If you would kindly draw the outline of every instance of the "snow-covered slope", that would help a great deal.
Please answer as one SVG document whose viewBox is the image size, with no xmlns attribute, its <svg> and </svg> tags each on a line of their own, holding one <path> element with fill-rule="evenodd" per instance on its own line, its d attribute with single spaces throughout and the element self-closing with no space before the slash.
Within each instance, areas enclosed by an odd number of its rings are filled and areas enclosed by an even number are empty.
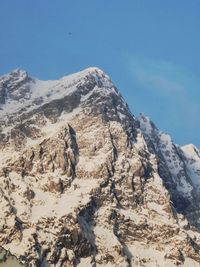
<svg viewBox="0 0 200 267">
<path fill-rule="evenodd" d="M 29 77 L 25 71 L 16 70 L 0 78 L 0 197 L 0 246 L 17 258 L 25 266 L 103 266 L 143 266 L 147 267 L 162 266 L 200 266 L 200 245 L 199 180 L 200 158 L 198 149 L 193 146 L 179 147 L 175 145 L 170 137 L 158 130 L 152 122 L 146 117 L 135 118 L 130 112 L 123 98 L 110 79 L 103 71 L 97 68 L 90 68 L 83 71 L 63 78 L 57 81 L 42 81 Z"/>
<path fill-rule="evenodd" d="M 182 147 L 182 148 L 175 144 L 173 142 L 170 136 L 157 129 L 155 125 L 151 122 L 149 118 L 143 115 L 139 116 L 140 127 L 144 134 L 145 139 L 148 144 L 148 146 L 152 153 L 158 155 L 158 166 L 159 164 L 158 172 L 160 176 L 161 176 L 166 187 L 169 190 L 173 204 L 178 211 L 185 215 L 190 222 L 192 224 L 199 227 L 200 222 L 200 218 L 199 216 L 200 212 L 199 197 L 200 197 L 199 193 L 200 179 L 197 178 L 198 167 L 200 163 L 199 161 L 198 154 L 194 155 L 194 150 L 189 151 L 188 146 Z M 193 158 L 193 162 L 192 162 L 190 158 Z"/>
<path fill-rule="evenodd" d="M 196 189 L 200 194 L 200 151 L 194 145 L 190 144 L 191 145 L 186 145 L 180 148 L 183 152 L 185 165 L 186 165 L 187 172 L 193 183 L 195 187 L 196 185 Z"/>
<path fill-rule="evenodd" d="M 48 103 L 52 101 L 59 100 L 72 95 L 77 97 L 77 101 L 76 105 L 80 105 L 81 103 L 86 101 L 92 94 L 97 94 L 98 96 L 105 97 L 112 93 L 119 94 L 109 78 L 104 72 L 97 68 L 89 68 L 81 72 L 64 77 L 59 80 L 41 81 L 37 79 L 30 78 L 26 72 L 22 70 L 18 69 L 0 78 L 0 98 L 1 118 L 3 118 L 7 115 L 14 114 L 17 112 L 21 113 L 28 112 L 35 109 L 40 106 Z"/>
</svg>

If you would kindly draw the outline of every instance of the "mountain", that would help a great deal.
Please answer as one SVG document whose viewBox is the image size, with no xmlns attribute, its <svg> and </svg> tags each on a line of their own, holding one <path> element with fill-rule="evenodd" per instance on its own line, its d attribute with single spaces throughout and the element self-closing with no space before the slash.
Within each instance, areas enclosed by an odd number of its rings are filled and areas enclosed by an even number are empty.
<svg viewBox="0 0 200 267">
<path fill-rule="evenodd" d="M 53 81 L 42 81 L 30 77 L 25 71 L 18 69 L 0 78 L 0 244 L 3 255 L 0 260 L 6 266 L 11 266 L 10 261 L 14 259 L 15 266 L 40 267 L 51 266 L 104 267 L 115 266 L 119 267 L 142 266 L 147 267 L 200 266 L 200 151 L 193 145 L 179 146 L 173 143 L 171 137 L 158 129 L 148 117 L 141 115 L 137 118 L 130 111 L 122 96 L 109 77 L 99 68 L 89 68 L 78 73 Z"/>
</svg>

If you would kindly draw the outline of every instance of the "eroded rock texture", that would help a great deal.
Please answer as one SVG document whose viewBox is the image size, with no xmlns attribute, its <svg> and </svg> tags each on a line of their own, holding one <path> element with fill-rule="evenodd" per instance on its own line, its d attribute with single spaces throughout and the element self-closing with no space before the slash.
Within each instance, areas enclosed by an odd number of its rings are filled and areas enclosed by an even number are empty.
<svg viewBox="0 0 200 267">
<path fill-rule="evenodd" d="M 17 70 L 0 78 L 0 149 L 0 246 L 11 253 L 25 266 L 53 266 L 60 267 L 75 266 L 96 267 L 115 266 L 119 267 L 142 266 L 147 267 L 200 266 L 200 152 L 192 145 L 181 147 L 176 146 L 169 136 L 159 131 L 151 121 L 142 114 L 138 119 L 131 114 L 126 103 L 107 75 L 97 68 L 89 68 L 79 73 L 65 77 L 58 81 L 40 81 L 29 77 L 25 71 Z"/>
</svg>

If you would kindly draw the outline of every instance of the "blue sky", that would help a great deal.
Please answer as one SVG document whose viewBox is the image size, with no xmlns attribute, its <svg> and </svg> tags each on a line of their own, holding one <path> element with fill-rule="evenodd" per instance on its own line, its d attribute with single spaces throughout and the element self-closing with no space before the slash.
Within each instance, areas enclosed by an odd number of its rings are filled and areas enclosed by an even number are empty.
<svg viewBox="0 0 200 267">
<path fill-rule="evenodd" d="M 43 79 L 54 79 L 80 70 L 90 66 L 98 66 L 108 73 L 127 101 L 132 112 L 137 115 L 141 112 L 149 116 L 159 128 L 171 134 L 175 142 L 180 144 L 193 143 L 200 148 L 200 88 L 200 0 L 150 0 L 128 0 L 124 1 L 118 0 L 77 0 L 1 0 L 0 13 L 0 76 L 18 67 L 26 70 L 33 76 Z"/>
</svg>

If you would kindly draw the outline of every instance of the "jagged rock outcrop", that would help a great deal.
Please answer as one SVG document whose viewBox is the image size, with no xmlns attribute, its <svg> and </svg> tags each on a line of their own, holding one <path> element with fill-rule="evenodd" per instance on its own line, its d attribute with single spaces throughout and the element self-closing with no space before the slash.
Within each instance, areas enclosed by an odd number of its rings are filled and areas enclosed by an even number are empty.
<svg viewBox="0 0 200 267">
<path fill-rule="evenodd" d="M 164 133 L 157 129 L 153 123 L 145 116 L 141 115 L 139 119 L 140 121 L 141 128 L 149 148 L 152 153 L 158 156 L 158 166 L 159 164 L 158 172 L 163 180 L 164 184 L 171 196 L 171 199 L 176 210 L 180 213 L 186 216 L 191 225 L 199 228 L 200 218 L 200 206 L 196 203 L 200 203 L 200 199 L 199 190 L 197 189 L 200 184 L 199 175 L 198 171 L 197 171 L 191 175 L 191 166 L 189 166 L 189 162 L 192 164 L 190 157 L 192 157 L 192 153 L 187 154 L 184 150 L 184 147 L 182 148 L 174 144 L 170 136 Z M 199 159 L 198 149 L 196 149 L 196 162 L 194 159 L 195 164 L 200 167 L 199 163 Z M 187 147 L 185 150 L 187 151 Z"/>
<path fill-rule="evenodd" d="M 200 206 L 199 202 L 200 154 L 197 148 L 191 145 L 183 147 L 176 146 L 169 136 L 159 131 L 147 117 L 143 116 L 136 118 L 132 115 L 122 97 L 108 76 L 97 68 L 90 68 L 78 73 L 65 77 L 58 81 L 41 81 L 29 77 L 25 71 L 17 70 L 0 78 L 0 149 L 0 246 L 16 257 L 25 267 L 58 266 L 90 266 L 94 267 L 117 266 L 121 267 L 138 266 L 166 266 L 200 266 Z"/>
</svg>

